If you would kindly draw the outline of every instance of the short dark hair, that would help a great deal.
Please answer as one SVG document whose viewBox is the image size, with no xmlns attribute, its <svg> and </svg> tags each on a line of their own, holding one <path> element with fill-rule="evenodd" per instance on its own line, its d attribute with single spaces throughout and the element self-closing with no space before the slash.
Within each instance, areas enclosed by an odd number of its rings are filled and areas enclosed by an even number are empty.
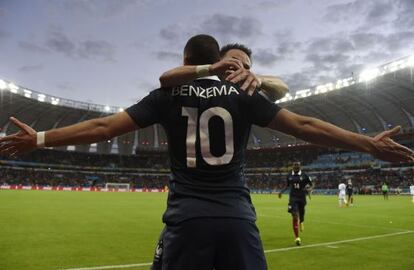
<svg viewBox="0 0 414 270">
<path fill-rule="evenodd" d="M 209 35 L 200 34 L 190 38 L 187 42 L 184 49 L 185 61 L 186 64 L 195 65 L 212 64 L 217 62 L 220 60 L 219 45 L 215 38 Z"/>
<path fill-rule="evenodd" d="M 249 48 L 242 44 L 236 43 L 230 43 L 232 44 L 228 44 L 222 47 L 220 51 L 220 57 L 222 57 L 230 50 L 235 49 L 243 51 L 250 59 L 251 57 L 252 52 Z"/>
</svg>

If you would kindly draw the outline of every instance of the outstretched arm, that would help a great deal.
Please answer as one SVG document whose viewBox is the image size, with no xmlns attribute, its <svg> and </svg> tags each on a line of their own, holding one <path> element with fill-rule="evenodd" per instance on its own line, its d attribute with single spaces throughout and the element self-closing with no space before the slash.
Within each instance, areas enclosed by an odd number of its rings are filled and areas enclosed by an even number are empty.
<svg viewBox="0 0 414 270">
<path fill-rule="evenodd" d="M 367 136 L 348 131 L 331 124 L 318 119 L 299 115 L 282 108 L 275 116 L 267 127 L 292 135 L 305 141 L 324 146 L 340 148 L 353 151 L 366 152 L 379 159 L 392 162 L 414 162 L 414 152 L 410 149 L 399 144 L 393 141 L 390 137 L 399 133 L 401 127 L 397 127 L 391 130 L 385 131 L 374 137 Z"/>
<path fill-rule="evenodd" d="M 18 132 L 0 139 L 0 154 L 11 155 L 16 155 L 29 152 L 43 146 L 50 147 L 68 145 L 87 144 L 111 139 L 112 138 L 134 130 L 138 128 L 136 124 L 126 112 L 123 112 L 101 118 L 93 119 L 65 127 L 54 129 L 44 132 L 37 132 L 29 126 L 12 117 L 9 119 L 21 130 Z"/>
</svg>

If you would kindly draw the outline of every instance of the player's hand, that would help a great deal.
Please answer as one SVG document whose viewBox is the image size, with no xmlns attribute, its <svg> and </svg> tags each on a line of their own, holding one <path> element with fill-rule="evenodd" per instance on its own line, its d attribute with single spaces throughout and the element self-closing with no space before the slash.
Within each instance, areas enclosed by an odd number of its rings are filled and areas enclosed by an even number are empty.
<svg viewBox="0 0 414 270">
<path fill-rule="evenodd" d="M 36 131 L 26 124 L 23 123 L 11 116 L 10 121 L 18 127 L 20 131 L 14 134 L 4 137 L 0 137 L 0 154 L 2 155 L 13 156 L 32 151 L 37 148 L 37 136 Z"/>
<path fill-rule="evenodd" d="M 225 58 L 227 59 L 220 60 L 220 61 L 213 64 L 209 67 L 209 73 L 212 75 L 216 75 L 220 77 L 225 77 L 228 72 L 234 71 L 239 69 L 243 69 L 243 65 L 241 61 L 233 58 Z"/>
<path fill-rule="evenodd" d="M 252 95 L 257 88 L 260 88 L 262 81 L 251 71 L 243 68 L 239 68 L 241 69 L 236 70 L 227 76 L 226 79 L 227 80 L 233 83 L 239 83 L 241 84 L 241 88 L 243 91 L 247 91 L 249 95 Z"/>
<path fill-rule="evenodd" d="M 401 128 L 402 127 L 398 126 L 390 130 L 385 131 L 379 134 L 373 138 L 374 142 L 374 149 L 371 154 L 375 157 L 382 160 L 392 162 L 414 162 L 414 151 L 393 141 L 390 137 L 396 135 L 400 132 Z"/>
</svg>

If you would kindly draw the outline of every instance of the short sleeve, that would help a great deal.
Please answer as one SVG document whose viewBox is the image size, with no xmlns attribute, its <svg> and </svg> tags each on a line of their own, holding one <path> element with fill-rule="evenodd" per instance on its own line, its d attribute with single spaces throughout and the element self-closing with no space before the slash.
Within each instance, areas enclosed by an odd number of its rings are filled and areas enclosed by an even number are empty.
<svg viewBox="0 0 414 270">
<path fill-rule="evenodd" d="M 268 126 L 268 125 L 274 117 L 281 109 L 278 105 L 270 101 L 264 93 L 255 91 L 255 92 L 252 96 L 248 97 L 248 109 L 247 113 L 250 120 L 252 124 L 264 127 Z"/>
<path fill-rule="evenodd" d="M 163 96 L 160 89 L 158 89 L 153 91 L 141 100 L 136 104 L 130 107 L 125 110 L 133 120 L 134 120 L 138 127 L 143 128 L 147 127 L 154 124 L 161 122 L 161 118 L 163 115 L 162 108 L 164 108 L 163 103 Z"/>
</svg>

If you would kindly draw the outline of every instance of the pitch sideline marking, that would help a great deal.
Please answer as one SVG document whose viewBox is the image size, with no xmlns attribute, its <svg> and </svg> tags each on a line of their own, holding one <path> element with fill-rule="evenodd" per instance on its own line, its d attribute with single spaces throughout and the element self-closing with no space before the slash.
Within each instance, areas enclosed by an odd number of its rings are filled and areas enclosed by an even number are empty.
<svg viewBox="0 0 414 270">
<path fill-rule="evenodd" d="M 95 270 L 114 269 L 122 269 L 136 267 L 150 266 L 153 264 L 151 263 L 140 263 L 138 264 L 134 264 L 120 265 L 102 266 L 92 267 L 80 268 L 62 269 L 63 270 Z"/>
<path fill-rule="evenodd" d="M 311 248 L 315 247 L 332 246 L 338 244 L 360 241 L 389 237 L 398 235 L 409 234 L 414 233 L 414 231 L 403 231 L 401 232 L 392 233 L 386 234 L 376 235 L 365 237 L 356 238 L 331 242 L 327 242 L 315 244 L 300 246 L 291 247 L 275 249 L 265 250 L 264 253 L 271 253 L 280 252 L 299 249 Z M 116 269 L 122 269 L 136 267 L 150 266 L 153 263 L 141 263 L 139 264 L 115 265 L 80 268 L 62 269 L 63 270 L 95 270 Z"/>
<path fill-rule="evenodd" d="M 340 225 L 354 227 L 361 228 L 365 228 L 382 229 L 392 231 L 397 231 L 401 232 L 403 231 L 407 231 L 407 229 L 391 227 L 375 226 L 365 225 L 357 224 L 343 223 L 326 221 L 312 220 L 313 221 L 309 221 L 309 223 L 320 223 L 325 224 Z M 289 219 L 290 217 L 291 216 L 286 217 L 277 215 L 256 215 L 259 217 L 274 217 L 282 219 Z"/>
<path fill-rule="evenodd" d="M 300 249 L 310 248 L 314 247 L 331 246 L 333 245 L 346 243 L 359 241 L 375 239 L 382 238 L 399 235 L 414 233 L 414 231 L 402 231 L 404 232 L 400 232 L 385 234 L 370 236 L 344 240 L 314 244 L 284 248 L 275 249 L 267 250 L 263 251 L 266 253 L 270 253 L 286 251 Z"/>
</svg>

